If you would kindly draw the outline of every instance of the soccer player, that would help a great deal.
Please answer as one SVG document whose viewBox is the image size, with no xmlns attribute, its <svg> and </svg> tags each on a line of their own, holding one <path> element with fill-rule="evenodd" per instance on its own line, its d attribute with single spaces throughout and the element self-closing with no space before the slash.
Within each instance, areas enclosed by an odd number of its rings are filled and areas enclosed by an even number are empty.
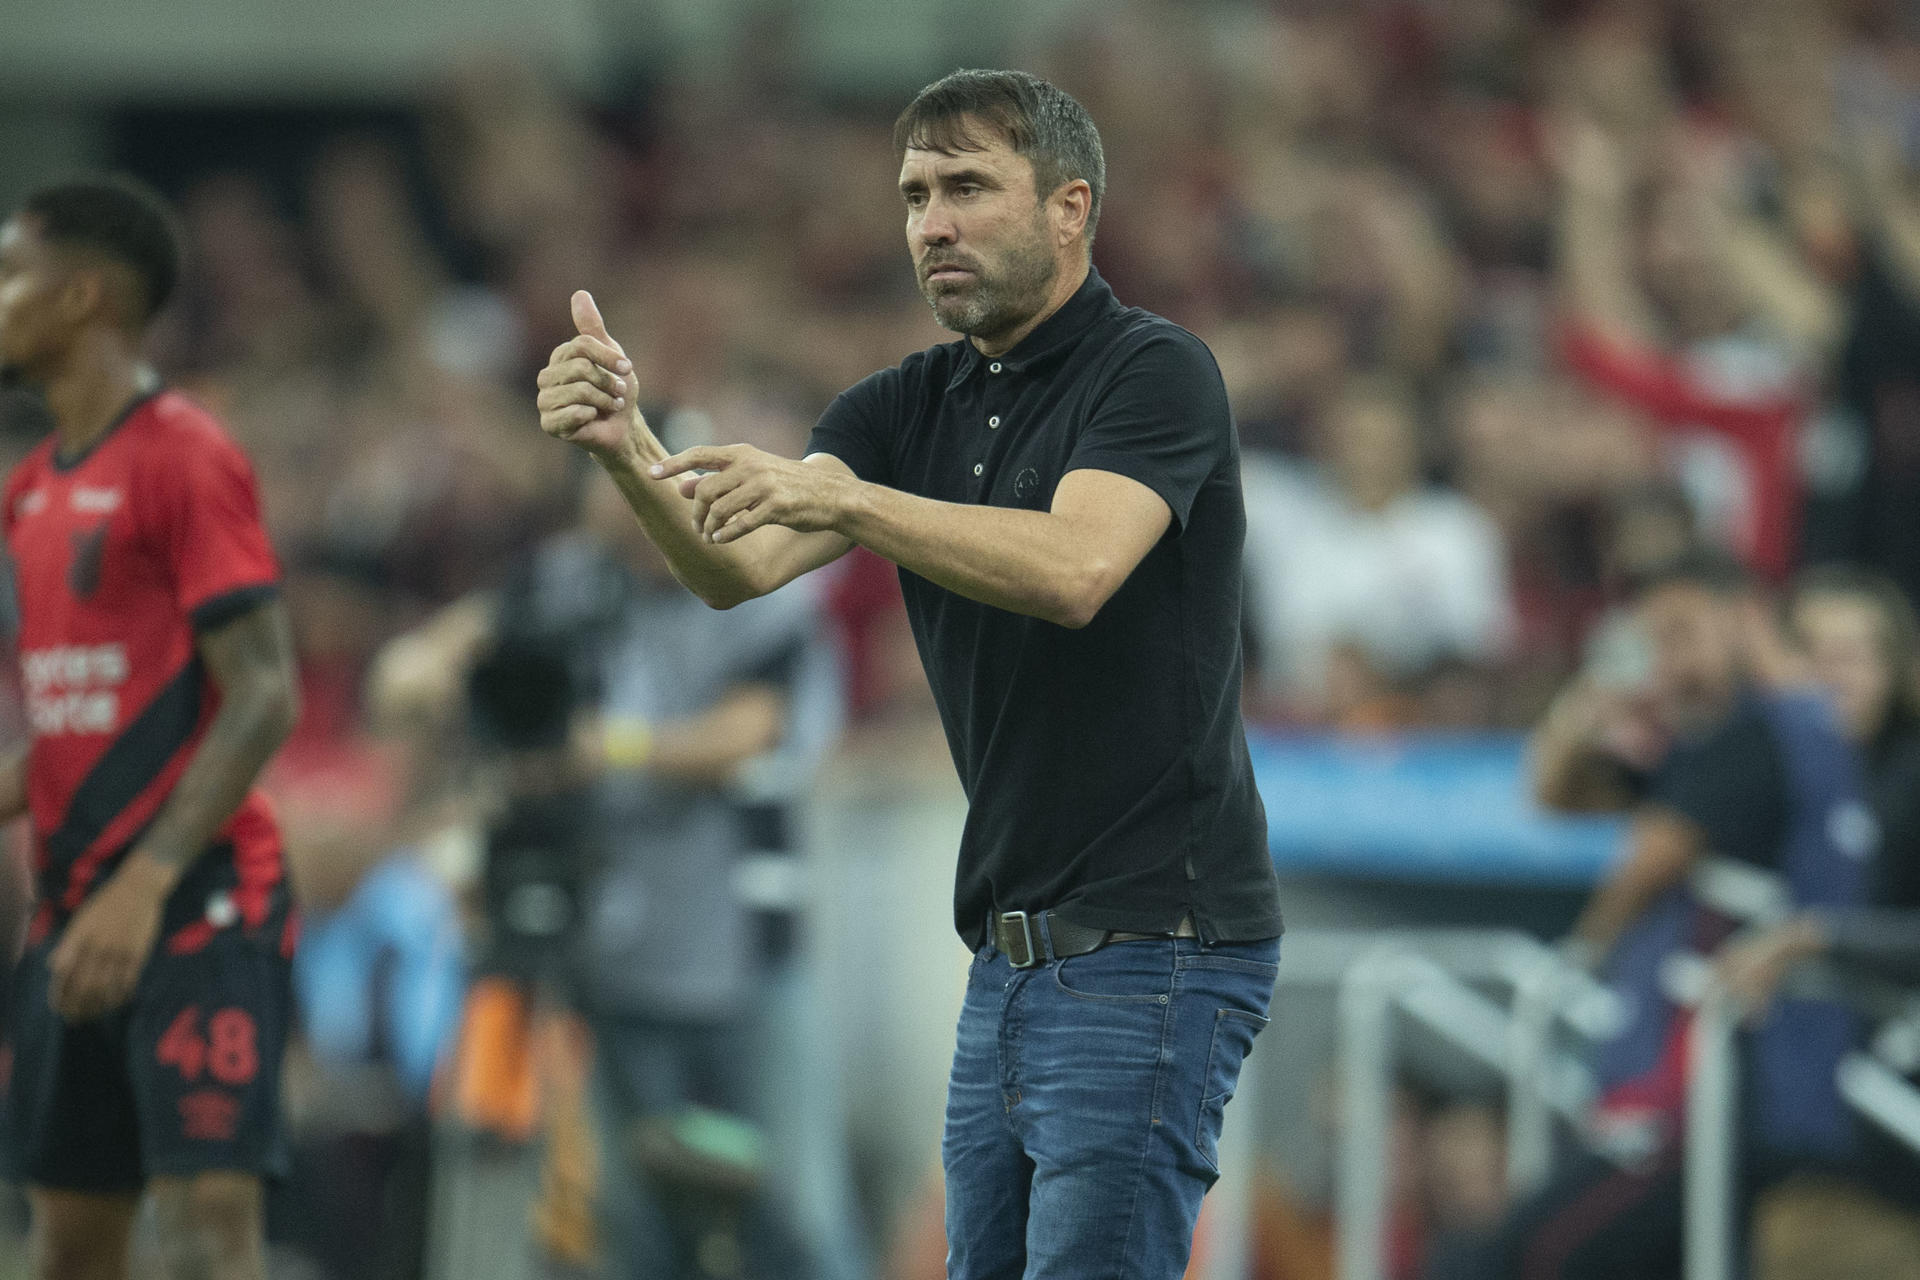
<svg viewBox="0 0 1920 1280">
<path fill-rule="evenodd" d="M 1282 920 L 1240 714 L 1242 503 L 1236 433 L 1216 363 L 1193 334 L 1117 300 L 1089 261 L 1106 176 L 1099 135 L 1083 107 L 1054 86 L 1018 72 L 963 71 L 923 89 L 895 126 L 906 234 L 920 287 L 942 325 L 964 335 L 869 377 L 832 403 L 799 462 L 740 445 L 668 454 L 635 409 L 632 369 L 584 292 L 573 298 L 579 337 L 557 348 L 539 380 L 542 429 L 587 449 L 613 477 L 682 582 L 718 608 L 766 593 L 862 544 L 899 565 L 911 622 L 970 803 L 956 878 L 955 925 L 975 955 L 958 1034 L 943 1149 L 952 1280 L 1173 1280 L 1185 1270 L 1201 1198 L 1216 1177 L 1221 1115 L 1272 997 Z M 874 965 L 908 945 L 894 920 L 857 924 Z"/>
<path fill-rule="evenodd" d="M 295 723 L 297 700 L 290 634 L 249 462 L 204 409 L 161 386 L 140 355 L 142 335 L 178 276 L 178 249 L 170 213 L 154 194 L 121 179 L 77 180 L 39 190 L 0 229 L 0 370 L 44 394 L 56 429 L 11 475 L 0 514 L 17 577 L 30 745 L 0 762 L 0 818 L 30 814 L 38 901 L 13 991 L 4 1136 L 13 1175 L 27 1186 L 38 1280 L 118 1280 L 126 1275 L 130 1230 L 142 1190 L 153 1197 L 159 1244 L 171 1278 L 263 1279 L 262 1178 L 279 1156 L 278 1079 L 288 1015 L 292 926 L 276 825 L 253 780 Z"/>
</svg>

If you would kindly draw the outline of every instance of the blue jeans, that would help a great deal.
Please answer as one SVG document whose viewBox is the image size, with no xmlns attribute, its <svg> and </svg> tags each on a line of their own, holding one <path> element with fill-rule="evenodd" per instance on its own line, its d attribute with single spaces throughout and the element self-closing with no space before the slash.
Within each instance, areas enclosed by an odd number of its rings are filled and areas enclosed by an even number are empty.
<svg viewBox="0 0 1920 1280">
<path fill-rule="evenodd" d="M 1278 959 L 1278 940 L 1205 946 L 1194 939 L 1116 942 L 1092 953 L 1019 971 L 989 946 L 973 960 L 958 1032 L 943 1143 L 949 1280 L 1178 1280 L 1186 1268 L 1201 1200 L 1218 1176 L 1217 1151 L 1223 1112 L 1255 1035 L 1267 1024 Z"/>
</svg>

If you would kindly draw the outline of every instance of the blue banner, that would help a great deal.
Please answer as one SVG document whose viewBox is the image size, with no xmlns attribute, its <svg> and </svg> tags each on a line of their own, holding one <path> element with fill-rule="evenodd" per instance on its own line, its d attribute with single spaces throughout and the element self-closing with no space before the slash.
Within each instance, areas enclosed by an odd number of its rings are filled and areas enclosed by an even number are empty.
<svg viewBox="0 0 1920 1280">
<path fill-rule="evenodd" d="M 1618 818 L 1561 817 L 1540 811 L 1527 792 L 1521 736 L 1440 734 L 1353 736 L 1262 734 L 1249 735 L 1255 774 L 1267 809 L 1272 855 L 1282 874 L 1303 872 L 1480 883 L 1507 882 L 1570 886 L 1592 885 L 1620 847 L 1623 824 Z"/>
</svg>

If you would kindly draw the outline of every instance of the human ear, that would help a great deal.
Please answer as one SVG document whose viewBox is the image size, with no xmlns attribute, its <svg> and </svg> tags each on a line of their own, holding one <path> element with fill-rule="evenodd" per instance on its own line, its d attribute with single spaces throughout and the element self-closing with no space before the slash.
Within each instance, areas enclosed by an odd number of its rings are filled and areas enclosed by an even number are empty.
<svg viewBox="0 0 1920 1280">
<path fill-rule="evenodd" d="M 1058 240 L 1064 246 L 1084 233 L 1091 206 L 1091 188 L 1084 179 L 1074 179 L 1064 184 L 1054 195 L 1052 201 L 1055 218 L 1055 227 Z"/>
<path fill-rule="evenodd" d="M 103 271 L 82 267 L 69 272 L 59 291 L 58 302 L 64 318 L 72 323 L 81 324 L 100 316 L 111 307 L 110 291 Z"/>
</svg>

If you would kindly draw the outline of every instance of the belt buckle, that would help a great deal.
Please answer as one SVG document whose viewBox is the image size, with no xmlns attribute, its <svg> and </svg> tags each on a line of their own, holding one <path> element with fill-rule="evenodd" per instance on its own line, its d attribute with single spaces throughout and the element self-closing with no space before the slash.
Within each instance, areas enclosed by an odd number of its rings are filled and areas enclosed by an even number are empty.
<svg viewBox="0 0 1920 1280">
<path fill-rule="evenodd" d="M 1035 966 L 1039 961 L 1034 942 L 1031 917 L 1026 911 L 1001 912 L 1000 921 L 1003 928 L 1017 922 L 1020 931 L 1019 938 L 1024 954 L 1016 957 L 1009 951 L 1008 956 L 1011 966 L 1017 969 L 1025 969 Z M 997 937 L 996 942 L 1006 941 Z"/>
</svg>

